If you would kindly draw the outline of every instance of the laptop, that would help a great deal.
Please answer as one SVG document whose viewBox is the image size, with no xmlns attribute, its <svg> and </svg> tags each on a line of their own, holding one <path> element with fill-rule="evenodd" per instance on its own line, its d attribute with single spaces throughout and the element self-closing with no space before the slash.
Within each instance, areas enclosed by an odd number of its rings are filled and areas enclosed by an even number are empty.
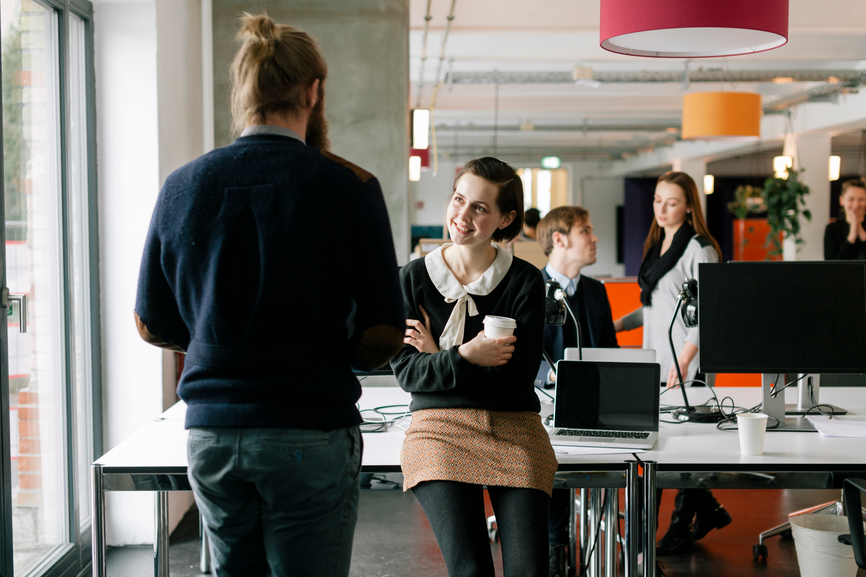
<svg viewBox="0 0 866 577">
<path fill-rule="evenodd" d="M 572 445 L 593 447 L 651 449 L 658 438 L 660 399 L 659 385 L 660 379 L 660 365 L 655 363 L 586 361 L 562 361 L 558 362 L 558 367 L 554 413 L 554 427 L 549 433 L 552 445 Z"/>
<path fill-rule="evenodd" d="M 633 362 L 654 363 L 656 360 L 656 351 L 652 349 L 632 348 L 582 348 L 582 360 L 580 357 L 579 349 L 575 347 L 569 347 L 564 349 L 564 360 L 571 360 L 601 361 L 622 362 Z"/>
</svg>

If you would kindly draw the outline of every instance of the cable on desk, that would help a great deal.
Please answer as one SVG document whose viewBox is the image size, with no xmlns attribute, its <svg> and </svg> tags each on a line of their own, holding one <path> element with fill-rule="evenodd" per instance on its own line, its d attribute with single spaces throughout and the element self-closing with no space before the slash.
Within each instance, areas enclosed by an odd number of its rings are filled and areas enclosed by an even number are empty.
<svg viewBox="0 0 866 577">
<path fill-rule="evenodd" d="M 397 424 L 410 414 L 408 405 L 387 405 L 366 409 L 362 409 L 356 404 L 360 414 L 373 412 L 382 419 L 370 420 L 365 419 L 361 424 L 362 432 L 367 433 L 372 433 L 385 432 L 389 424 Z M 395 409 L 393 408 L 404 409 L 399 411 L 386 411 L 386 409 Z M 373 427 L 371 428 L 363 428 L 365 427 Z"/>
</svg>

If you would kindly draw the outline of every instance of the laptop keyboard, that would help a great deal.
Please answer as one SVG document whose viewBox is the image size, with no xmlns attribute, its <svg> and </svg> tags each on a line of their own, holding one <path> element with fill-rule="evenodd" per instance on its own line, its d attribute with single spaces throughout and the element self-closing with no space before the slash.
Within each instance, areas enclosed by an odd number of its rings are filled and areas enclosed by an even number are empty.
<svg viewBox="0 0 866 577">
<path fill-rule="evenodd" d="M 574 436 L 578 437 L 583 436 L 589 437 L 608 438 L 639 439 L 648 439 L 650 432 L 611 431 L 572 429 L 560 429 L 555 432 L 559 435 Z"/>
</svg>

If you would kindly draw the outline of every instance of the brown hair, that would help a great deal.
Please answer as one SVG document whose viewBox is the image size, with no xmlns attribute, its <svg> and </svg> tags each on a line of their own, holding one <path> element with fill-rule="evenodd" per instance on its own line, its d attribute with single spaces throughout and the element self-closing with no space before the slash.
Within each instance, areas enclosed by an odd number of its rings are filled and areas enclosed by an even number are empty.
<svg viewBox="0 0 866 577">
<path fill-rule="evenodd" d="M 500 212 L 504 215 L 514 212 L 516 213 L 514 220 L 506 227 L 495 231 L 492 236 L 492 241 L 509 241 L 515 238 L 523 228 L 524 214 L 524 202 L 522 181 L 512 167 L 506 163 L 493 157 L 483 157 L 468 162 L 457 174 L 453 183 L 452 195 L 456 189 L 459 181 L 464 174 L 468 173 L 473 174 L 499 187 L 496 203 Z"/>
<path fill-rule="evenodd" d="M 848 219 L 847 211 L 842 203 L 843 198 L 849 189 L 854 188 L 860 188 L 866 190 L 866 179 L 862 178 L 853 179 L 846 181 L 842 184 L 842 188 L 840 196 L 840 204 L 842 207 L 843 214 L 844 212 L 846 223 Z"/>
<path fill-rule="evenodd" d="M 665 182 L 679 186 L 684 192 L 687 207 L 692 210 L 686 214 L 686 220 L 694 229 L 697 235 L 705 238 L 710 241 L 721 261 L 722 255 L 719 244 L 708 231 L 700 202 L 696 183 L 687 173 L 670 171 L 660 176 L 656 183 Z M 644 258 L 649 250 L 661 239 L 662 229 L 654 217 L 650 229 L 644 244 L 643 254 Z"/>
<path fill-rule="evenodd" d="M 567 236 L 573 227 L 585 223 L 589 218 L 589 211 L 579 206 L 562 206 L 552 209 L 539 223 L 537 229 L 537 237 L 545 255 L 550 256 L 554 245 L 553 240 L 553 235 L 556 231 Z"/>
<path fill-rule="evenodd" d="M 231 65 L 232 90 L 231 95 L 231 108 L 234 130 L 239 133 L 253 120 L 259 118 L 263 120 L 270 114 L 281 114 L 294 115 L 306 104 L 305 91 L 316 79 L 323 83 L 327 76 L 327 65 L 316 41 L 305 32 L 289 25 L 275 24 L 266 14 L 254 15 L 245 12 L 241 18 L 242 26 L 237 35 L 243 42 Z M 321 83 L 318 96 L 322 99 L 324 92 Z"/>
</svg>

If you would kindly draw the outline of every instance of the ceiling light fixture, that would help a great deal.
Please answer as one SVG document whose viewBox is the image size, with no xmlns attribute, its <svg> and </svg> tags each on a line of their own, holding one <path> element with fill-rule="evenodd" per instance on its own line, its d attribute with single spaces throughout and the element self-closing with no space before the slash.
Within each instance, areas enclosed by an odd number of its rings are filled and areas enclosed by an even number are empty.
<svg viewBox="0 0 866 577">
<path fill-rule="evenodd" d="M 776 156 L 773 160 L 774 177 L 776 178 L 787 179 L 788 175 L 788 169 L 793 168 L 793 158 L 790 156 Z"/>
<path fill-rule="evenodd" d="M 730 140 L 751 141 L 760 139 L 761 117 L 762 113 L 761 102 L 761 95 L 756 93 L 730 92 L 698 92 L 684 95 L 683 106 L 681 136 L 683 140 Z"/>
<path fill-rule="evenodd" d="M 414 109 L 412 112 L 412 138 L 411 147 L 420 150 L 427 149 L 429 145 L 428 135 L 430 123 L 430 110 L 426 109 Z"/>
<path fill-rule="evenodd" d="M 606 50 L 625 55 L 652 57 L 682 58 L 721 57 L 760 52 L 780 47 L 787 42 L 788 28 L 788 0 L 718 0 L 711 2 L 704 0 L 601 0 L 600 23 L 600 46 Z"/>
<path fill-rule="evenodd" d="M 714 190 L 714 176 L 709 174 L 704 175 L 703 181 L 704 189 L 704 193 L 707 195 L 713 194 Z"/>
<path fill-rule="evenodd" d="M 835 181 L 839 180 L 841 171 L 841 157 L 834 155 L 829 157 L 829 181 Z"/>
</svg>

